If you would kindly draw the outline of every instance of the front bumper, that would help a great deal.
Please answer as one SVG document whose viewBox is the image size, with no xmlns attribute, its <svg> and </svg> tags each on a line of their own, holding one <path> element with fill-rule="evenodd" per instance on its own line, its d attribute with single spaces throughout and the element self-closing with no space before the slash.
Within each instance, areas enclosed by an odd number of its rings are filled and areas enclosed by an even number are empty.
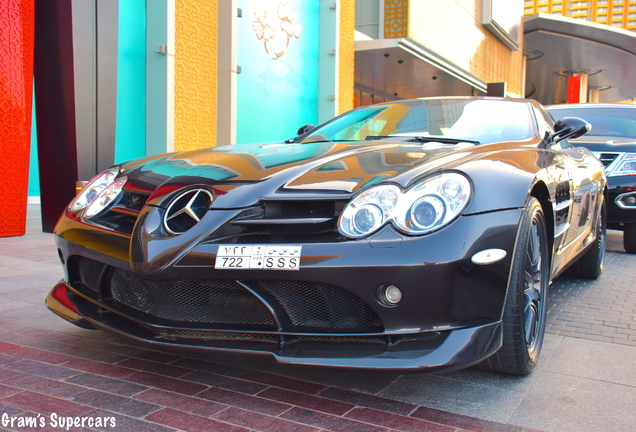
<svg viewBox="0 0 636 432">
<path fill-rule="evenodd" d="M 96 236 L 95 232 L 80 232 L 83 228 L 67 222 L 65 229 L 56 231 L 59 252 L 66 265 L 66 279 L 55 287 L 47 300 L 48 306 L 56 290 L 64 292 L 77 313 L 65 313 L 57 301 L 54 311 L 69 321 L 118 334 L 140 345 L 189 355 L 214 356 L 259 356 L 279 363 L 379 370 L 427 371 L 468 367 L 492 355 L 502 344 L 501 320 L 513 247 L 520 213 L 518 209 L 461 217 L 443 230 L 421 237 L 400 236 L 388 226 L 371 239 L 347 242 L 303 244 L 303 257 L 299 271 L 235 270 L 215 270 L 214 265 L 219 244 L 202 242 L 175 264 L 158 272 L 137 273 L 124 258 L 127 253 L 116 245 L 125 243 L 100 231 L 103 243 L 76 241 Z M 221 299 L 215 291 L 206 291 L 201 298 L 207 299 L 205 317 L 192 320 L 174 314 L 180 310 L 170 294 L 184 284 L 194 285 L 196 293 L 217 282 L 238 284 L 259 299 L 243 304 L 244 296 L 231 292 L 232 301 Z M 272 322 L 248 321 L 238 318 L 233 322 L 222 322 L 213 310 L 221 303 L 227 308 L 248 314 L 259 301 L 273 318 Z M 490 265 L 474 265 L 470 259 L 475 253 L 492 248 L 502 249 L 508 253 L 504 259 Z M 403 300 L 389 308 L 378 299 L 378 288 L 389 284 L 401 288 Z M 297 284 L 308 292 L 306 303 L 281 301 L 279 285 L 295 291 Z M 159 291 L 167 293 L 159 309 L 150 297 Z M 91 265 L 82 272 L 72 268 L 78 257 Z M 98 264 L 97 275 L 91 275 L 89 267 Z"/>
<path fill-rule="evenodd" d="M 630 197 L 636 198 L 636 176 L 619 176 L 615 177 L 608 177 L 608 196 L 609 200 L 608 211 L 608 224 L 611 227 L 622 224 L 636 223 L 636 203 L 631 205 Z"/>
</svg>

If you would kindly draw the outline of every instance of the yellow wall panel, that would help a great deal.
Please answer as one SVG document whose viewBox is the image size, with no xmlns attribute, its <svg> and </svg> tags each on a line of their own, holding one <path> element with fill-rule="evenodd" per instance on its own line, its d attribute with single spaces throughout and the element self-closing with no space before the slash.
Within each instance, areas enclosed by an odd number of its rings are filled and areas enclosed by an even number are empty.
<svg viewBox="0 0 636 432">
<path fill-rule="evenodd" d="M 340 29 L 338 77 L 338 114 L 343 113 L 353 108 L 354 67 L 354 45 L 353 41 L 354 37 L 355 21 L 355 0 L 342 0 L 339 2 L 340 8 Z"/>
<path fill-rule="evenodd" d="M 174 128 L 174 151 L 181 151 L 199 149 L 216 145 L 217 85 L 217 22 L 218 0 L 175 0 L 175 65 Z"/>
</svg>

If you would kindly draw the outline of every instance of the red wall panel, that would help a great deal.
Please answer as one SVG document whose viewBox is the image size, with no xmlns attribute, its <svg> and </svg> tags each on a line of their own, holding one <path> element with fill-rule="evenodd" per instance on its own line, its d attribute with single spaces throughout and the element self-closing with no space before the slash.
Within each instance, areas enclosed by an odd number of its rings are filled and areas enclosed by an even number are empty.
<svg viewBox="0 0 636 432">
<path fill-rule="evenodd" d="M 0 10 L 2 14 L 0 21 L 0 174 L 0 236 L 24 235 L 26 224 L 26 206 L 28 182 L 29 154 L 31 126 L 33 62 L 34 56 L 34 0 L 0 0 Z"/>
<path fill-rule="evenodd" d="M 568 78 L 568 84 L 567 103 L 580 103 L 581 80 L 581 76 L 572 76 Z"/>
</svg>

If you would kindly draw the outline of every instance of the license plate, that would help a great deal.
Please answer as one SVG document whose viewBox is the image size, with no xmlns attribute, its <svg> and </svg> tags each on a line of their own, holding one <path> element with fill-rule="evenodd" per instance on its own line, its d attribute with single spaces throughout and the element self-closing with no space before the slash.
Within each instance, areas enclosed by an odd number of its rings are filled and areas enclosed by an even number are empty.
<svg viewBox="0 0 636 432">
<path fill-rule="evenodd" d="M 254 269 L 277 270 L 299 270 L 301 251 L 302 246 L 276 245 L 220 245 L 217 254 L 215 265 L 215 269 Z"/>
</svg>

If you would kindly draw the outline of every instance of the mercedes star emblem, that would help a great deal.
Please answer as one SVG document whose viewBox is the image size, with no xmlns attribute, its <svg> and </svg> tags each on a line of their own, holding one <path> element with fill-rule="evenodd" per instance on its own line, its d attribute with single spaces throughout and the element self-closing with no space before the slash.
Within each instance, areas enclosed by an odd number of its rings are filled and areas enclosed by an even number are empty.
<svg viewBox="0 0 636 432">
<path fill-rule="evenodd" d="M 199 188 L 200 189 L 191 189 L 182 193 L 172 201 L 165 214 L 164 219 L 164 226 L 169 233 L 177 235 L 185 232 L 197 224 L 209 209 L 214 197 L 208 190 Z"/>
</svg>

